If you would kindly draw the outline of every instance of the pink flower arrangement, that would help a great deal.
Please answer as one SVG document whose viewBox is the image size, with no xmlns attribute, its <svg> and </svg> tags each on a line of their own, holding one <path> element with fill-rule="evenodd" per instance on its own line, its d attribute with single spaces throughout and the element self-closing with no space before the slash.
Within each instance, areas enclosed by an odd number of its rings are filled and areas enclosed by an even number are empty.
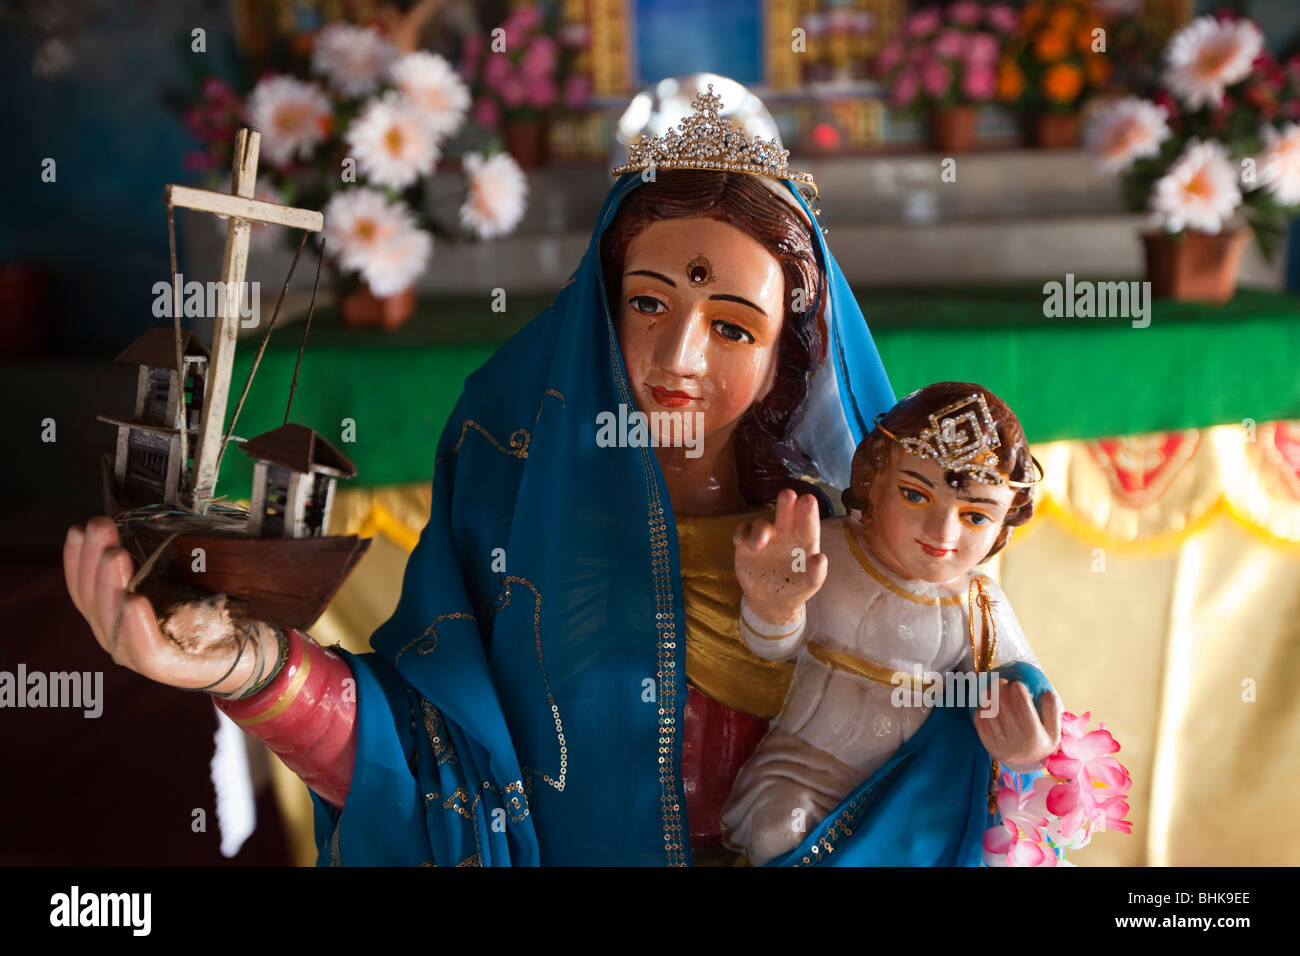
<svg viewBox="0 0 1300 956">
<path fill-rule="evenodd" d="M 983 840 L 984 862 L 991 866 L 1055 866 L 1064 864 L 1064 850 L 1086 847 L 1095 832 L 1115 830 L 1130 834 L 1132 823 L 1124 818 L 1130 808 L 1126 798 L 1132 782 L 1129 772 L 1112 755 L 1121 748 L 1103 724 L 1089 732 L 1090 712 L 1080 716 L 1068 713 L 1062 716 L 1061 746 L 1046 761 L 1047 775 L 1037 778 L 1027 790 L 1016 773 L 1003 774 L 996 796 L 999 823 L 987 830 Z"/>
<path fill-rule="evenodd" d="M 481 125 L 492 128 L 507 120 L 530 118 L 545 114 L 561 105 L 570 109 L 582 107 L 590 93 L 590 82 L 586 76 L 569 70 L 574 49 L 555 40 L 539 9 L 532 6 L 521 6 L 513 9 L 504 21 L 486 37 L 477 34 L 469 35 L 463 47 L 459 70 L 462 76 L 475 87 L 475 102 L 471 115 Z"/>
<path fill-rule="evenodd" d="M 1151 212 L 1154 225 L 1173 235 L 1189 232 L 1216 235 L 1245 225 L 1252 229 L 1266 259 L 1277 253 L 1292 217 L 1300 213 L 1300 163 L 1287 161 L 1291 143 L 1300 141 L 1300 54 L 1280 63 L 1264 44 L 1262 30 L 1248 18 L 1222 14 L 1199 17 L 1172 35 L 1164 52 L 1164 66 L 1158 86 L 1149 98 L 1126 97 L 1112 100 L 1093 114 L 1084 139 L 1103 171 L 1120 173 L 1129 210 Z"/>
<path fill-rule="evenodd" d="M 886 82 L 891 105 L 900 109 L 985 103 L 994 99 L 997 89 L 997 61 L 1003 43 L 1018 22 L 1015 13 L 1009 6 L 999 4 L 987 8 L 972 0 L 964 0 L 949 6 L 945 12 L 931 6 L 913 13 L 894 37 L 882 50 L 877 61 L 877 69 Z"/>
</svg>

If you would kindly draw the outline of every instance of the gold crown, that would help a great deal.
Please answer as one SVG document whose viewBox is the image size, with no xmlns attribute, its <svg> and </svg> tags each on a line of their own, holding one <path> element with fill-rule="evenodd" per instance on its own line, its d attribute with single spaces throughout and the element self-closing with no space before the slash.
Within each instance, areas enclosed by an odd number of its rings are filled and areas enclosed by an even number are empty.
<svg viewBox="0 0 1300 956">
<path fill-rule="evenodd" d="M 691 104 L 694 112 L 662 136 L 645 136 L 629 146 L 629 161 L 611 170 L 615 177 L 631 171 L 653 168 L 661 169 L 692 168 L 751 173 L 808 184 L 817 197 L 817 188 L 811 173 L 790 171 L 787 164 L 789 153 L 777 140 L 748 136 L 737 123 L 718 114 L 723 101 L 709 83 L 706 91 L 697 93 Z"/>
<path fill-rule="evenodd" d="M 935 461 L 946 470 L 967 474 L 980 483 L 991 485 L 1005 484 L 1018 488 L 1029 488 L 1043 480 L 1043 470 L 1036 458 L 1030 457 L 1038 475 L 1032 481 L 1024 482 L 1011 480 L 997 471 L 998 457 L 993 451 L 1000 446 L 1000 439 L 983 394 L 975 393 L 954 402 L 930 415 L 930 427 L 923 429 L 918 437 L 899 437 L 888 430 L 880 423 L 883 413 L 877 416 L 876 427 L 885 435 L 897 442 L 908 452 L 918 457 Z"/>
</svg>

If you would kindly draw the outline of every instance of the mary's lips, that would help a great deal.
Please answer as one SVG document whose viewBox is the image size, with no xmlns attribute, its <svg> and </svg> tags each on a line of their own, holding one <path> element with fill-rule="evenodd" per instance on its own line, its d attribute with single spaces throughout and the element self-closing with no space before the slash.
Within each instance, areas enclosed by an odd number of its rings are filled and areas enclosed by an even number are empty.
<svg viewBox="0 0 1300 956">
<path fill-rule="evenodd" d="M 653 385 L 650 390 L 653 397 L 657 403 L 667 407 L 682 407 L 697 397 L 685 392 L 667 389 Z"/>
</svg>

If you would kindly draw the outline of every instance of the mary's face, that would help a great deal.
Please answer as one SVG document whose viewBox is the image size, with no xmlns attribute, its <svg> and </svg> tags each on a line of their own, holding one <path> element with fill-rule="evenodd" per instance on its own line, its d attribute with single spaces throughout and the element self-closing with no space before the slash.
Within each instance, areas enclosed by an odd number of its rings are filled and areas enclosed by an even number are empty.
<svg viewBox="0 0 1300 956">
<path fill-rule="evenodd" d="M 705 440 L 725 434 L 753 404 L 768 394 L 775 376 L 777 345 L 784 314 L 784 279 L 779 263 L 761 244 L 734 227 L 714 219 L 668 219 L 648 226 L 629 243 L 625 257 L 616 326 L 629 381 L 638 409 L 645 413 L 661 412 L 702 413 Z"/>
</svg>

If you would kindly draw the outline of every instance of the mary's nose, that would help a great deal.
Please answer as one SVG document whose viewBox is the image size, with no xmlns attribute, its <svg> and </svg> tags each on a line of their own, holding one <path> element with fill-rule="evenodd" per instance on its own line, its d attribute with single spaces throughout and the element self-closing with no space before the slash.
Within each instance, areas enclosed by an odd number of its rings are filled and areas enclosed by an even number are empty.
<svg viewBox="0 0 1300 956">
<path fill-rule="evenodd" d="M 674 323 L 662 323 L 659 340 L 656 344 L 656 363 L 668 374 L 685 378 L 703 375 L 707 367 L 706 349 L 708 340 L 709 324 L 703 310 L 697 309 L 689 312 Z"/>
</svg>

